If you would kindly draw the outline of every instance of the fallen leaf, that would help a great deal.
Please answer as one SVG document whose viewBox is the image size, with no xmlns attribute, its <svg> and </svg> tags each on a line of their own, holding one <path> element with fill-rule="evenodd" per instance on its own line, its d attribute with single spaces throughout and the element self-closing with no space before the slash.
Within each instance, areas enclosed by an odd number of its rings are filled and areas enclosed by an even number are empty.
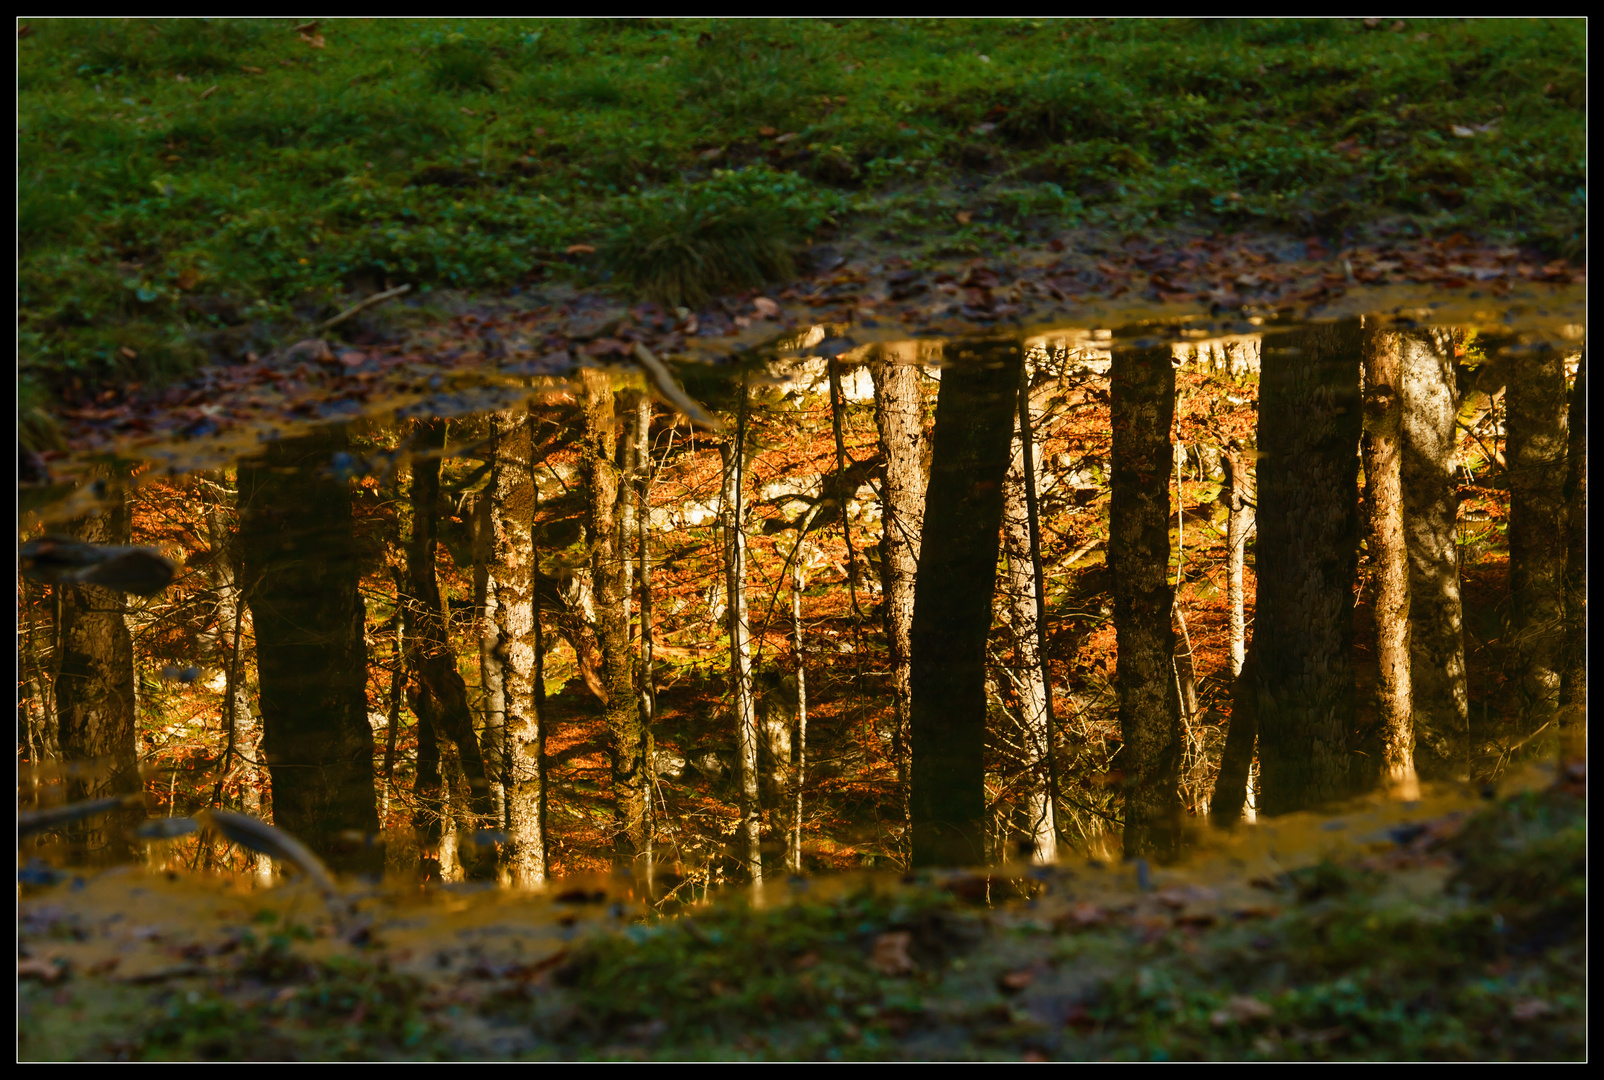
<svg viewBox="0 0 1604 1080">
<path fill-rule="evenodd" d="M 1368 17 L 1363 20 L 1363 24 L 1366 29 L 1372 30 L 1377 29 L 1380 25 L 1382 20 L 1377 17 Z"/>
<path fill-rule="evenodd" d="M 463 114 L 471 117 L 473 116 L 477 116 L 477 112 L 469 107 L 464 106 L 459 108 L 459 111 Z"/>
<path fill-rule="evenodd" d="M 762 137 L 768 138 L 773 137 L 779 134 L 778 129 L 772 127 L 764 126 L 759 129 L 758 134 Z"/>
<path fill-rule="evenodd" d="M 1389 27 L 1391 32 L 1400 33 L 1404 31 L 1407 27 L 1407 23 L 1403 20 L 1398 20 Z"/>
<path fill-rule="evenodd" d="M 219 87 L 216 83 L 198 95 L 200 100 L 204 100 L 216 93 Z"/>
<path fill-rule="evenodd" d="M 248 65 L 241 65 L 241 71 L 247 74 L 254 75 L 260 75 L 265 73 L 264 69 Z"/>
<path fill-rule="evenodd" d="M 1025 989 L 1033 983 L 1035 978 L 1035 972 L 1028 968 L 1003 973 L 998 978 L 998 985 L 1000 990 L 1007 993 L 1016 993 Z"/>
<path fill-rule="evenodd" d="M 292 33 L 305 34 L 309 33 L 317 28 L 320 21 L 315 19 L 292 28 Z"/>
<path fill-rule="evenodd" d="M 1540 1019 L 1551 1014 L 1554 1010 L 1548 1002 L 1535 998 L 1528 998 L 1515 1004 L 1511 1011 L 1511 1016 L 1514 1020 L 1525 1023 Z M 19 962 L 19 974 L 21 966 Z"/>
<path fill-rule="evenodd" d="M 570 245 L 565 250 L 565 254 L 571 255 L 584 254 L 591 254 L 595 253 L 596 249 L 593 245 L 579 243 Z"/>
<path fill-rule="evenodd" d="M 1109 915 L 1108 911 L 1101 906 L 1089 901 L 1083 901 L 1074 905 L 1064 917 L 1062 921 L 1078 928 L 1085 928 L 1101 925 L 1108 921 Z"/>
<path fill-rule="evenodd" d="M 698 157 L 704 161 L 712 161 L 717 159 L 724 153 L 723 148 L 715 148 L 702 152 Z"/>
<path fill-rule="evenodd" d="M 366 359 L 366 354 L 359 351 L 347 351 L 339 354 L 338 359 L 341 365 L 349 368 L 353 368 L 361 365 Z"/>
<path fill-rule="evenodd" d="M 776 145 L 786 144 L 798 138 L 799 132 L 788 132 L 777 137 L 774 141 Z"/>
<path fill-rule="evenodd" d="M 301 34 L 301 40 L 314 49 L 321 49 L 325 47 L 325 38 L 321 35 L 311 35 Z"/>
<path fill-rule="evenodd" d="M 28 24 L 23 24 L 18 27 L 17 35 L 19 40 L 28 37 L 32 32 L 32 27 Z"/>
<path fill-rule="evenodd" d="M 50 958 L 31 958 L 27 959 L 19 959 L 17 965 L 17 979 L 36 979 L 48 985 L 52 985 L 67 976 L 67 969 L 65 965 L 58 965 Z"/>
<path fill-rule="evenodd" d="M 752 302 L 754 307 L 762 317 L 771 319 L 777 317 L 780 311 L 779 305 L 774 301 L 766 297 L 759 296 L 754 298 Z"/>
<path fill-rule="evenodd" d="M 974 215 L 968 211 L 959 211 L 955 216 L 958 223 L 964 225 L 971 223 Z"/>
<path fill-rule="evenodd" d="M 201 274 L 193 268 L 186 268 L 179 273 L 176 282 L 178 288 L 185 291 L 192 290 L 201 279 Z"/>
<path fill-rule="evenodd" d="M 1210 1016 L 1210 1025 L 1216 1028 L 1221 1028 L 1236 1024 L 1247 1024 L 1269 1019 L 1275 1014 L 1272 1007 L 1256 998 L 1240 995 L 1233 995 L 1227 1002 L 1225 1006 L 1212 1012 Z"/>
<path fill-rule="evenodd" d="M 871 965 L 883 975 L 892 976 L 910 975 L 915 970 L 913 962 L 908 952 L 911 941 L 911 933 L 904 931 L 894 931 L 880 934 L 875 941 L 870 959 Z"/>
<path fill-rule="evenodd" d="M 134 350 L 126 346 L 122 346 L 118 351 L 120 355 L 129 360 L 137 359 L 139 354 Z"/>
</svg>

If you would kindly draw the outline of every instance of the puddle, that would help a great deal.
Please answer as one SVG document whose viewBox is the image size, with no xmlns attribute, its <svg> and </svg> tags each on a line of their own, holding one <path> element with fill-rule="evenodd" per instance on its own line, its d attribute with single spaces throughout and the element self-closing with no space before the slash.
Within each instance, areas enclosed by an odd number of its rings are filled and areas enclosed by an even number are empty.
<svg viewBox="0 0 1604 1080">
<path fill-rule="evenodd" d="M 1402 760 L 1430 790 L 1492 780 L 1559 734 L 1566 420 L 1584 332 L 1563 311 L 1416 294 L 1382 312 L 1312 323 L 1252 314 L 896 338 L 893 324 L 804 324 L 711 362 L 654 354 L 649 325 L 625 316 L 545 353 L 516 311 L 467 317 L 457 358 L 379 350 L 279 357 L 279 378 L 166 404 L 164 417 L 194 413 L 190 435 L 107 434 L 96 453 L 54 457 L 24 493 L 19 601 L 24 811 L 138 789 L 144 805 L 26 837 L 21 852 L 65 863 L 233 872 L 265 886 L 284 867 L 204 830 L 164 837 L 160 822 L 216 805 L 279 822 L 342 873 L 527 885 L 630 866 L 643 902 L 676 904 L 746 880 L 921 865 L 1183 854 L 1213 812 L 1253 821 L 1378 787 Z M 1395 430 L 1392 499 L 1415 568 L 1402 595 L 1372 530 L 1371 442 Z M 1412 759 L 1384 717 L 1400 625 L 1412 628 L 1416 719 Z M 1374 369 L 1402 385 L 1391 429 L 1365 379 Z M 1376 617 L 1379 594 L 1413 600 L 1407 618 Z M 1019 423 L 1019 385 L 1028 386 L 1030 484 Z M 321 364 L 368 387 L 318 390 Z M 170 564 L 170 585 L 134 557 L 148 548 Z M 1260 674 L 1233 688 L 1257 648 Z"/>
</svg>

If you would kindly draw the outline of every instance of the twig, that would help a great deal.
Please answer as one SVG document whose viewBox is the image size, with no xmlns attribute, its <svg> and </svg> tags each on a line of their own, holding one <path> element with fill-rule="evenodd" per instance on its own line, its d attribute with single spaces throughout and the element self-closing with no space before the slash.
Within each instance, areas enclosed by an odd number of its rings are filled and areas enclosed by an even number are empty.
<svg viewBox="0 0 1604 1080">
<path fill-rule="evenodd" d="M 694 423 L 714 432 L 722 432 L 722 425 L 708 414 L 681 388 L 667 368 L 644 344 L 637 343 L 632 355 L 645 372 L 655 388 L 671 405 L 686 416 Z"/>
<path fill-rule="evenodd" d="M 325 332 L 342 322 L 366 309 L 410 291 L 412 286 L 408 283 L 370 296 L 335 316 L 319 324 L 316 329 L 319 334 Z"/>
</svg>

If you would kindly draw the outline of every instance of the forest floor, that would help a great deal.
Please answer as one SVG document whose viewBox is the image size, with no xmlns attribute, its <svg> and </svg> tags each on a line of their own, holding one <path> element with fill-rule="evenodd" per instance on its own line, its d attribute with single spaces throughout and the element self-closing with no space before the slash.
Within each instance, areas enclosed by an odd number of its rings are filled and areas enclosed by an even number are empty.
<svg viewBox="0 0 1604 1080">
<path fill-rule="evenodd" d="M 320 388 L 280 403 L 303 418 L 353 411 L 399 381 L 412 388 L 497 358 L 494 341 L 514 313 L 530 342 L 499 370 L 518 376 L 568 370 L 555 356 L 623 359 L 616 319 L 662 352 L 717 359 L 819 322 L 849 328 L 854 339 L 1073 322 L 1112 325 L 1147 318 L 1326 316 L 1398 305 L 1372 289 L 1393 282 L 1548 322 L 1556 287 L 1585 285 L 1585 33 L 1579 20 L 771 21 L 36 20 L 19 24 L 19 352 L 24 440 L 35 450 L 101 451 L 154 435 L 200 439 L 235 422 L 251 393 L 265 412 L 304 366 Z M 728 267 L 679 290 L 672 268 L 640 253 L 679 240 Z M 327 326 L 360 301 L 405 284 L 409 297 Z M 686 302 L 643 311 L 639 299 L 678 290 Z M 162 390 L 204 368 L 207 374 L 174 397 Z M 463 332 L 457 316 L 496 333 Z"/>
<path fill-rule="evenodd" d="M 327 903 L 304 885 L 253 893 L 227 880 L 125 869 L 79 875 L 40 868 L 25 874 L 19 908 L 20 1060 L 543 1059 L 1325 1059 L 1578 1060 L 1585 1056 L 1585 762 L 1527 769 L 1500 791 L 1432 790 L 1418 803 L 1371 801 L 1199 838 L 1185 866 L 1066 864 L 896 878 L 865 876 L 771 883 L 758 903 L 742 888 L 658 919 L 641 901 L 650 886 L 618 877 L 566 882 L 554 896 L 469 887 L 351 889 Z"/>
</svg>

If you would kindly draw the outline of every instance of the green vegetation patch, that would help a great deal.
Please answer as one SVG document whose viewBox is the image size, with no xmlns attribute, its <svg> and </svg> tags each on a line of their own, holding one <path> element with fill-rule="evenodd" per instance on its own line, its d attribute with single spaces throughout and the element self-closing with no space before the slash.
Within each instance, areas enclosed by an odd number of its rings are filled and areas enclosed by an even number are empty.
<svg viewBox="0 0 1604 1080">
<path fill-rule="evenodd" d="M 1471 233 L 1579 257 L 1584 249 L 1585 37 L 1581 21 L 1135 20 L 569 20 L 36 20 L 19 31 L 19 352 L 25 380 L 58 391 L 108 378 L 158 380 L 268 347 L 385 284 L 498 291 L 552 278 L 690 304 L 790 274 L 798 248 L 835 230 L 897 245 L 910 256 L 991 252 L 1075 227 L 1285 229 L 1327 237 Z"/>
</svg>

